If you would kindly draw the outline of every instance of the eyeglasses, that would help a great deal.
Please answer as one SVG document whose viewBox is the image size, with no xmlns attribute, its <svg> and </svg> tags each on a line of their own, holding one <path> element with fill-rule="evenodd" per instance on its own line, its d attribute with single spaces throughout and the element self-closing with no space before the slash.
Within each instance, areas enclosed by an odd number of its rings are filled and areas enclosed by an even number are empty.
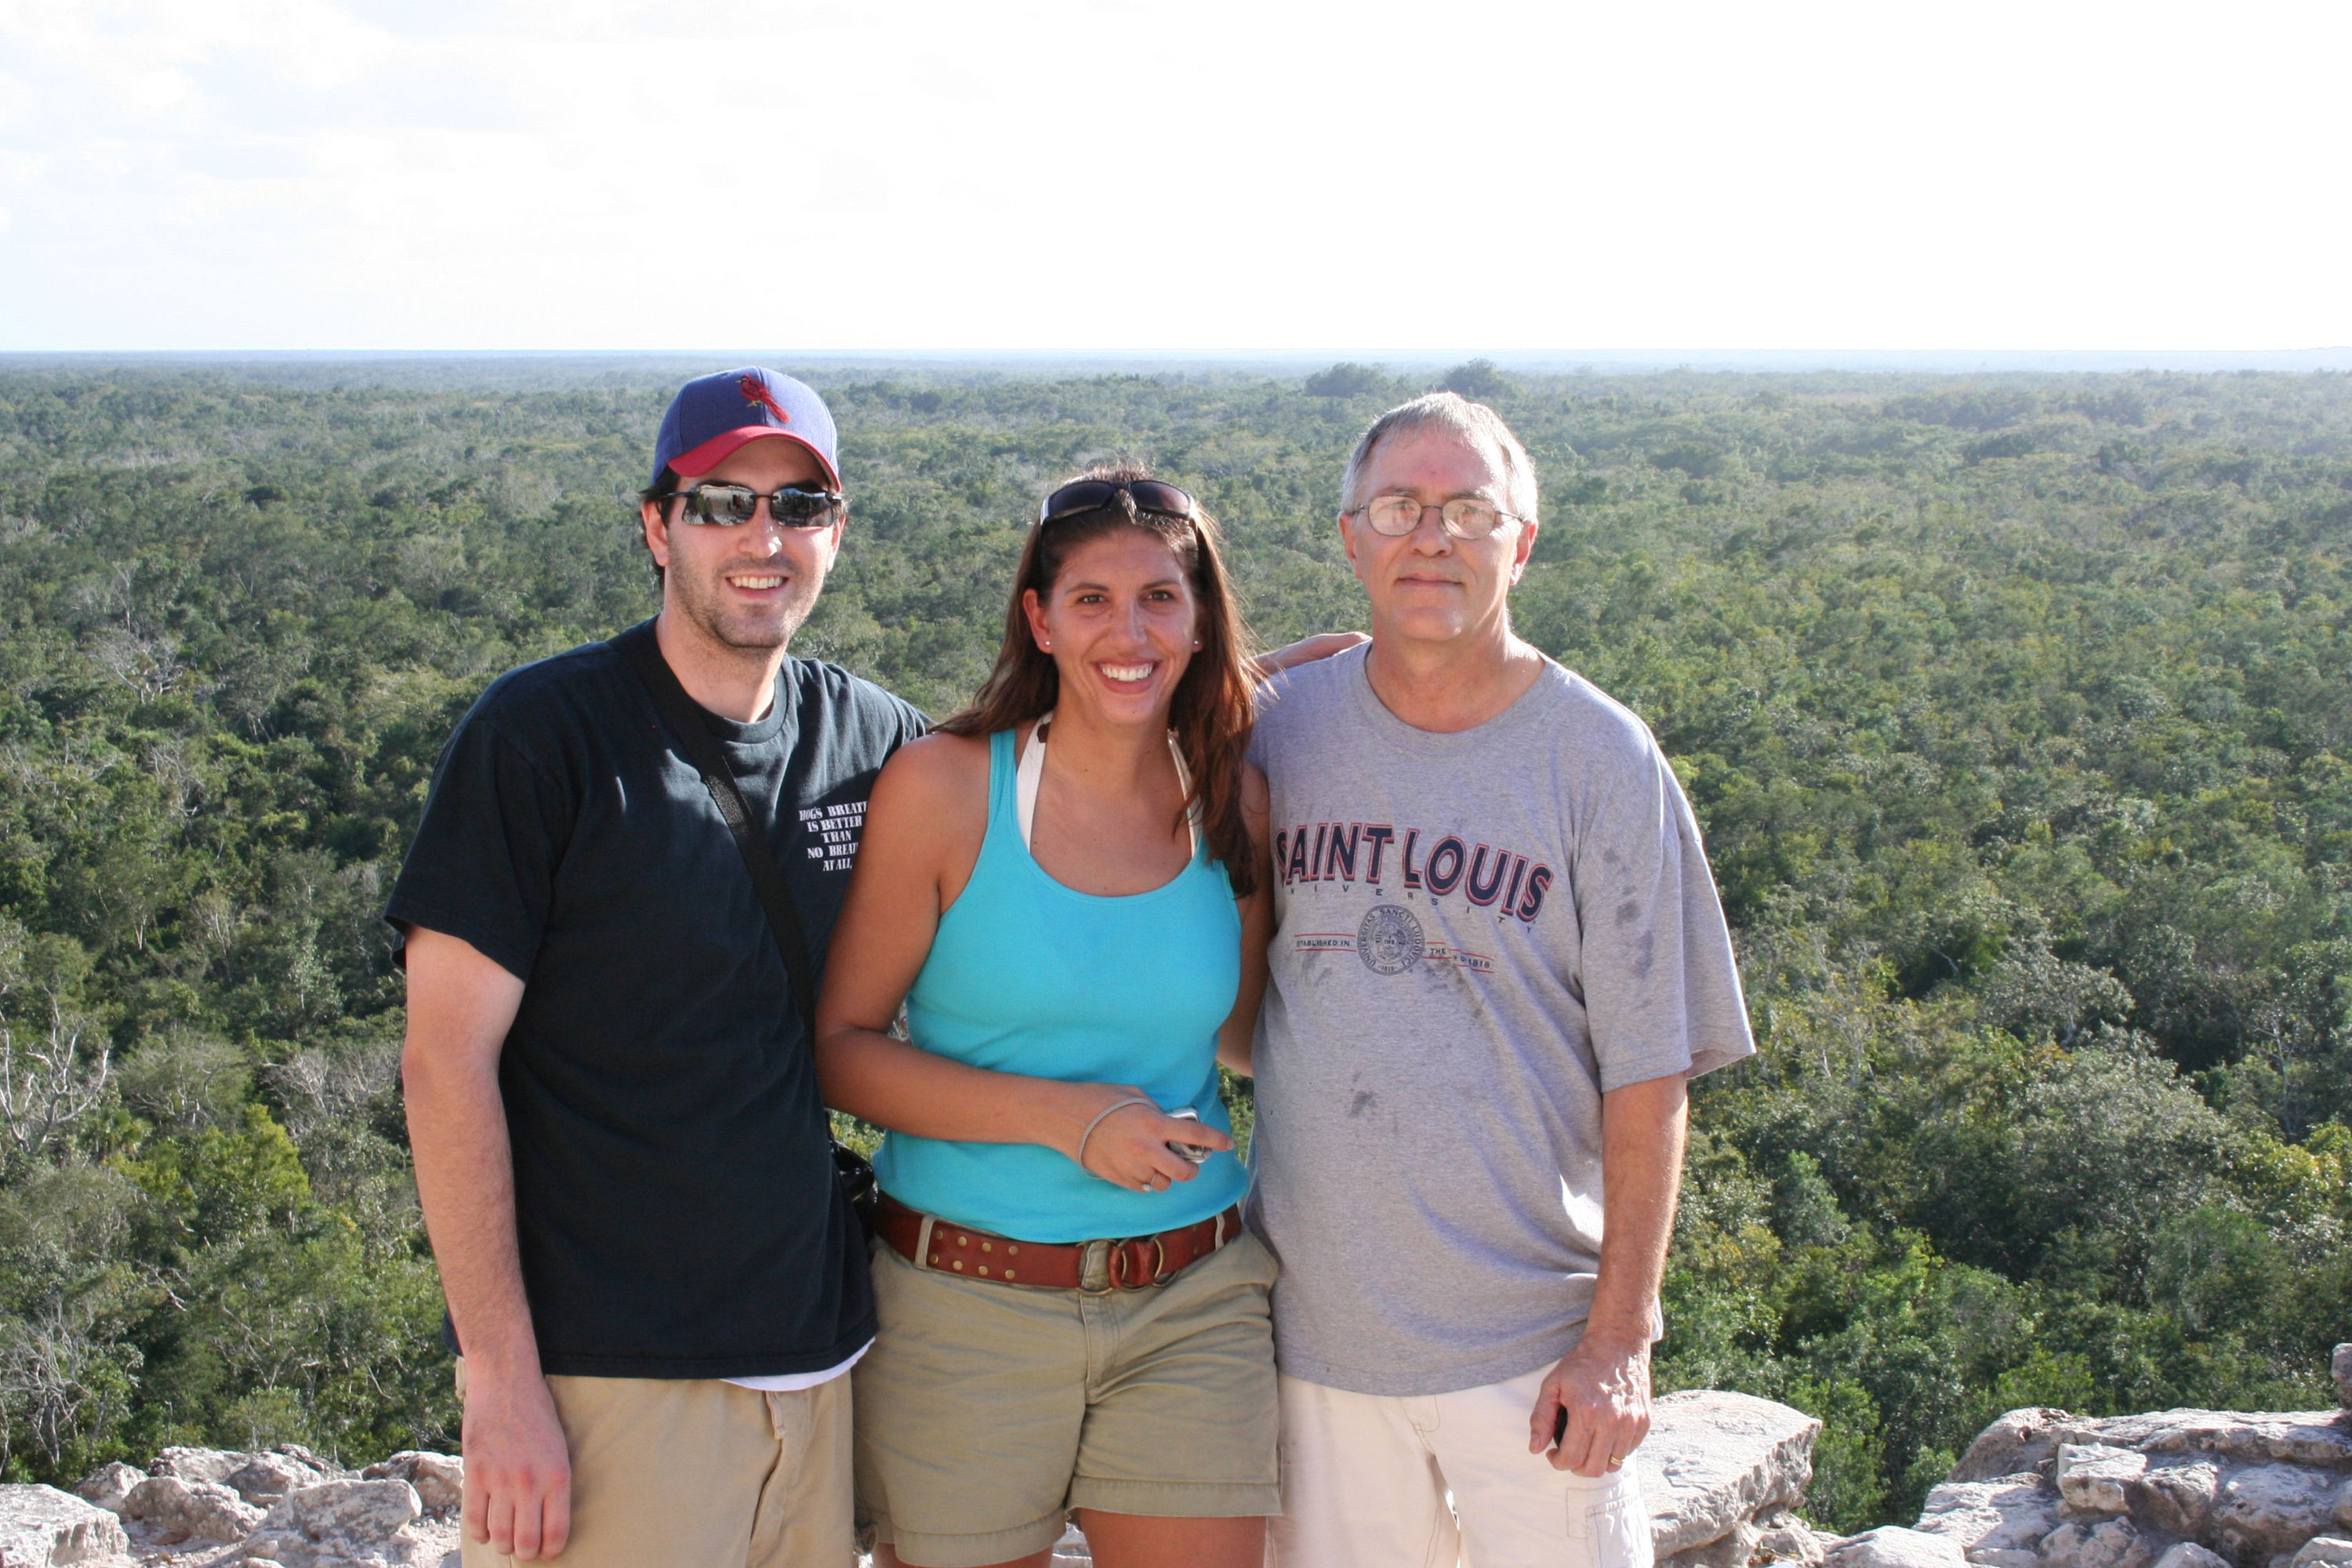
<svg viewBox="0 0 2352 1568">
<path fill-rule="evenodd" d="M 1523 518 L 1502 511 L 1476 499 L 1457 496 L 1437 506 L 1444 531 L 1457 540 L 1485 539 L 1494 533 L 1503 521 L 1524 521 Z M 1402 537 L 1416 531 L 1423 512 L 1436 503 L 1423 503 L 1407 495 L 1383 495 L 1349 510 L 1345 516 L 1363 512 L 1373 530 L 1383 536 Z"/>
<path fill-rule="evenodd" d="M 1137 510 L 1189 519 L 1196 515 L 1196 502 L 1186 491 L 1171 484 L 1150 479 L 1128 480 L 1081 479 L 1066 485 L 1051 493 L 1041 505 L 1039 526 L 1065 518 L 1097 510 L 1110 504 L 1120 491 L 1129 493 Z"/>
<path fill-rule="evenodd" d="M 730 528 L 750 522 L 756 514 L 758 503 L 764 499 L 775 523 L 789 528 L 814 528 L 828 525 L 845 498 L 837 492 L 787 486 L 763 497 L 746 486 L 704 483 L 678 493 L 684 501 L 682 515 L 689 522 Z"/>
</svg>

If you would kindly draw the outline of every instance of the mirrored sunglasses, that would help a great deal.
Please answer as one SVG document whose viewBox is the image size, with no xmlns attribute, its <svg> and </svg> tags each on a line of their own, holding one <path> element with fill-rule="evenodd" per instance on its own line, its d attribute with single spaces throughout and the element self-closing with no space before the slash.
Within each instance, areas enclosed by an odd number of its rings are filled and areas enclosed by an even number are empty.
<svg viewBox="0 0 2352 1568">
<path fill-rule="evenodd" d="M 765 496 L 749 487 L 707 482 L 679 492 L 684 502 L 682 517 L 697 524 L 732 527 L 750 522 L 755 517 L 759 501 L 767 500 L 771 517 L 782 527 L 814 528 L 829 525 L 844 499 L 838 492 L 788 486 Z"/>
</svg>

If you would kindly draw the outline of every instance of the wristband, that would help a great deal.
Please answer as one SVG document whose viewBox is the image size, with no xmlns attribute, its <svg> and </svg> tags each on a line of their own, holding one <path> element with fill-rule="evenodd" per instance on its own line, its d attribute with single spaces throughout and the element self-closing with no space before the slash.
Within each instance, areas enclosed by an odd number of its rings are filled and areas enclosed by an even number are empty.
<svg viewBox="0 0 2352 1568">
<path fill-rule="evenodd" d="M 1096 1115 L 1083 1130 L 1076 1145 L 1076 1161 L 1084 1172 L 1084 1154 L 1088 1141 L 1098 1125 L 1112 1113 L 1131 1105 L 1155 1105 L 1154 1101 L 1145 1096 L 1130 1096 L 1115 1101 Z M 1098 1175 L 1097 1179 L 1108 1179 Z"/>
</svg>

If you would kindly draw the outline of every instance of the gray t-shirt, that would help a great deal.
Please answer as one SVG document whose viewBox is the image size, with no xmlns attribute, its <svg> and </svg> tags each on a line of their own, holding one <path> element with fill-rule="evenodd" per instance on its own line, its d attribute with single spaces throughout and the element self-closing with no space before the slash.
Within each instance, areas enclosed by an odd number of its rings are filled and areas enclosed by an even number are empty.
<svg viewBox="0 0 2352 1568">
<path fill-rule="evenodd" d="M 1602 1229 L 1601 1093 L 1631 1082 L 1710 1071 L 1753 1052 L 1734 958 L 1695 821 L 1667 761 L 1641 721 L 1580 677 L 1549 661 L 1533 687 L 1500 715 L 1468 731 L 1433 734 L 1402 723 L 1371 690 L 1363 647 L 1290 671 L 1262 707 L 1252 753 L 1270 780 L 1277 918 L 1270 989 L 1258 1024 L 1252 1222 L 1283 1264 L 1273 1299 L 1277 1355 L 1283 1372 L 1324 1385 L 1380 1395 L 1428 1395 L 1507 1380 L 1551 1363 L 1572 1347 L 1590 1311 Z"/>
</svg>

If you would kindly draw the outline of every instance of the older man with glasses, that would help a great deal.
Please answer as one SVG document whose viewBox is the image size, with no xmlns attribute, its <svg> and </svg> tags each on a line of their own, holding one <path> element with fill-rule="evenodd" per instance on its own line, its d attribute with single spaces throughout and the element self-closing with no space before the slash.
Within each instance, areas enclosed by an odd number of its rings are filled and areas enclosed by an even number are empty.
<svg viewBox="0 0 2352 1568">
<path fill-rule="evenodd" d="M 1264 707 L 1252 752 L 1271 784 L 1278 927 L 1257 1040 L 1254 1226 L 1282 1261 L 1273 1307 L 1280 1378 L 1286 1496 L 1270 1560 L 1285 1568 L 1514 1568 L 1536 1563 L 1648 1568 L 1648 1518 L 1626 1459 L 1648 1430 L 1649 1360 L 1684 1141 L 1686 1079 L 1753 1052 L 1728 937 L 1694 820 L 1667 762 L 1640 719 L 1512 633 L 1508 601 L 1538 535 L 1537 482 L 1527 452 L 1492 409 L 1442 393 L 1389 411 L 1359 440 L 1343 481 L 1340 540 L 1370 603 L 1370 645 L 1284 676 Z"/>
</svg>

